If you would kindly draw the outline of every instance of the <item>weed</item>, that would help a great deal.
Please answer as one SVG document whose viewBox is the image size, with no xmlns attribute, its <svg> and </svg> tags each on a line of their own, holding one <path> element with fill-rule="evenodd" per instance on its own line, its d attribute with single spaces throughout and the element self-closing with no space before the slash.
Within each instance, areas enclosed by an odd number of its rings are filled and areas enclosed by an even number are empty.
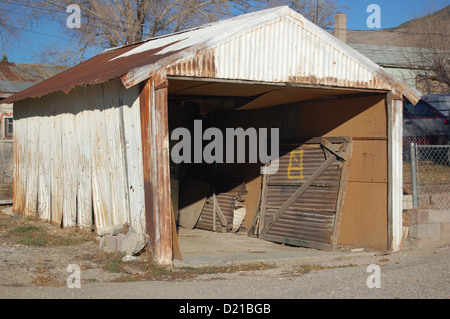
<svg viewBox="0 0 450 319">
<path fill-rule="evenodd" d="M 24 226 L 16 228 L 10 231 L 11 234 L 19 234 L 34 231 L 36 232 L 40 230 L 41 229 L 35 226 L 31 226 L 27 225 L 28 226 Z"/>
</svg>

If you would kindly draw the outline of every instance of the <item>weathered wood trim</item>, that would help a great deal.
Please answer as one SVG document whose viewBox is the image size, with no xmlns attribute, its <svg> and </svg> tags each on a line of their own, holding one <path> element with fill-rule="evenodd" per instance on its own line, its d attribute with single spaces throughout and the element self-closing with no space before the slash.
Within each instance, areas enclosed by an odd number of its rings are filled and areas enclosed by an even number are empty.
<svg viewBox="0 0 450 319">
<path fill-rule="evenodd" d="M 387 209 L 388 227 L 387 234 L 388 232 L 387 244 L 388 250 L 396 252 L 400 250 L 402 245 L 402 192 L 403 176 L 402 153 L 403 123 L 403 101 L 402 96 L 394 92 L 389 92 L 386 97 L 387 126 L 388 144 L 388 148 L 387 152 L 388 156 L 388 205 Z"/>
<path fill-rule="evenodd" d="M 143 162 L 144 187 L 145 199 L 146 233 L 149 237 L 149 246 L 152 257 L 159 265 L 172 264 L 173 251 L 172 240 L 172 220 L 171 213 L 172 209 L 170 185 L 169 152 L 168 111 L 168 99 L 167 80 L 165 74 L 157 74 L 151 78 L 141 87 L 140 98 L 141 122 Z"/>
</svg>

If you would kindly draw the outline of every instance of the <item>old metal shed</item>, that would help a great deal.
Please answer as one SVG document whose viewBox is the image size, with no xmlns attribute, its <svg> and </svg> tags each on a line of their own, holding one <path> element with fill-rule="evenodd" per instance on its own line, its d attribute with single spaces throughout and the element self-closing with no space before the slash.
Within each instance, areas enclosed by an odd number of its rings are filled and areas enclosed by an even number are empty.
<svg viewBox="0 0 450 319">
<path fill-rule="evenodd" d="M 245 163 L 206 165 L 202 174 L 210 177 L 241 176 L 246 190 L 234 197 L 244 196 L 247 214 L 242 224 L 250 229 L 258 225 L 257 235 L 268 240 L 309 247 L 326 248 L 345 245 L 395 251 L 401 248 L 402 226 L 402 104 L 404 96 L 415 103 L 420 94 L 347 45 L 287 7 L 278 7 L 244 15 L 181 32 L 106 51 L 78 65 L 9 98 L 15 104 L 14 163 L 14 186 L 13 209 L 26 215 L 38 214 L 41 218 L 63 226 L 95 227 L 100 232 L 127 222 L 137 231 L 148 235 L 150 249 L 154 259 L 161 264 L 171 264 L 173 257 L 173 232 L 171 178 L 176 178 L 181 170 L 170 160 L 170 132 L 177 127 L 191 128 L 195 119 L 203 119 L 208 127 L 280 128 L 280 168 L 277 174 L 261 176 L 259 163 Z M 218 203 L 226 203 L 230 189 L 237 189 L 236 184 L 224 186 L 228 181 L 218 185 L 229 189 L 217 194 Z M 226 217 L 210 219 L 213 227 L 225 222 Z M 186 168 L 191 178 L 201 164 Z M 216 212 L 213 204 L 206 213 L 202 223 L 207 224 L 207 213 Z"/>
</svg>

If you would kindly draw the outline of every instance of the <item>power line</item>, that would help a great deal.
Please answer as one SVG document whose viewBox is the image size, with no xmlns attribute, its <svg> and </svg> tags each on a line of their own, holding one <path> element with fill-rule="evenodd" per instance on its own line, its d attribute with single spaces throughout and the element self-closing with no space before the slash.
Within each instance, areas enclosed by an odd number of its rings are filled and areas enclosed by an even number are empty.
<svg viewBox="0 0 450 319">
<path fill-rule="evenodd" d="M 65 40 L 69 40 L 70 39 L 58 36 L 48 34 L 36 31 L 23 28 L 14 26 L 8 24 L 4 24 L 7 26 L 16 29 L 20 30 L 37 34 L 46 36 L 51 37 L 57 38 Z"/>
<path fill-rule="evenodd" d="M 29 15 L 25 13 L 21 12 L 17 12 L 8 10 L 2 9 L 2 11 L 11 13 L 21 15 L 30 17 L 29 16 Z M 56 21 L 56 22 L 60 21 L 60 20 L 52 18 L 45 17 L 41 17 L 38 19 L 43 19 L 47 20 Z"/>
<path fill-rule="evenodd" d="M 344 28 L 336 28 L 328 27 L 327 30 L 342 30 L 358 32 L 363 32 L 372 31 L 394 33 L 413 35 L 436 36 L 449 36 L 449 33 L 440 33 L 432 32 L 428 33 L 408 31 L 379 29 L 373 30 L 350 29 Z M 126 31 L 138 34 L 142 32 L 134 30 L 124 27 L 130 23 L 125 21 L 113 20 L 101 18 L 97 17 L 93 15 L 90 15 L 89 18 L 107 25 L 119 31 Z M 11 0 L 2 0 L 5 2 L 10 4 L 29 8 L 38 10 L 39 9 L 49 12 L 53 13 L 64 14 L 64 12 L 47 7 L 41 7 L 41 8 Z M 67 8 L 62 4 L 54 3 L 54 5 L 61 8 L 65 10 Z M 57 21 L 59 20 L 45 17 L 41 17 L 38 19 L 45 19 Z M 26 15 L 28 14 L 4 10 L 5 11 L 18 14 Z M 140 26 L 145 26 L 145 23 L 139 23 Z M 27 31 L 34 32 L 31 30 L 24 30 Z M 44 35 L 50 36 L 52 35 L 45 34 Z M 145 33 L 143 31 L 143 36 Z"/>
<path fill-rule="evenodd" d="M 113 20 L 102 18 L 96 17 L 95 15 L 91 15 L 90 14 L 89 19 L 95 20 L 104 24 L 106 23 L 112 25 L 109 25 L 119 31 L 123 30 L 139 34 L 139 31 L 136 31 L 125 27 L 124 24 L 128 25 L 129 23 L 125 21 Z M 64 10 L 63 12 L 58 10 L 52 9 L 48 7 L 38 7 L 25 4 L 9 0 L 3 0 L 11 5 L 15 5 L 33 9 L 38 10 L 38 9 L 49 12 L 61 14 L 65 14 L 66 12 L 67 7 L 61 4 L 55 3 L 53 4 L 58 7 L 59 7 Z M 140 26 L 145 26 L 145 23 L 139 23 Z M 44 17 L 40 17 L 37 19 L 41 19 Z"/>
</svg>

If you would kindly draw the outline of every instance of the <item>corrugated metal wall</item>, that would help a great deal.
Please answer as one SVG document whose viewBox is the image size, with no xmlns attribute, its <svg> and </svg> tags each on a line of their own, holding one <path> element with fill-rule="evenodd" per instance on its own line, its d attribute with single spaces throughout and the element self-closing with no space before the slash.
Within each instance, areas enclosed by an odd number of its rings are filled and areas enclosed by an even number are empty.
<svg viewBox="0 0 450 319">
<path fill-rule="evenodd" d="M 98 232 L 102 232 L 113 226 L 128 222 L 136 231 L 145 232 L 144 194 L 142 170 L 142 152 L 138 90 L 137 86 L 125 90 L 119 78 L 99 85 L 77 88 L 68 95 L 61 93 L 53 93 L 38 99 L 28 99 L 15 103 L 14 162 L 14 196 L 13 209 L 29 216 L 36 214 L 41 218 L 66 227 L 77 226 L 87 228 L 95 225 Z"/>
<path fill-rule="evenodd" d="M 376 83 L 374 73 L 351 56 L 351 52 L 347 53 L 325 38 L 321 38 L 315 34 L 310 29 L 298 26 L 303 23 L 287 15 L 285 19 L 256 29 L 240 37 L 234 38 L 222 44 L 215 48 L 215 55 L 216 77 L 223 78 L 241 79 L 274 82 L 295 82 L 326 85 L 337 85 L 347 87 L 362 87 L 381 88 L 380 83 Z"/>
<path fill-rule="evenodd" d="M 283 82 L 307 84 L 315 84 L 359 88 L 365 88 L 390 90 L 389 84 L 381 79 L 377 73 L 375 64 L 370 64 L 354 50 L 348 47 L 326 32 L 310 25 L 306 26 L 310 22 L 297 20 L 292 15 L 287 15 L 282 19 L 256 27 L 248 32 L 237 36 L 231 37 L 207 50 L 203 49 L 198 51 L 194 55 L 170 65 L 167 71 L 168 75 L 175 75 L 209 77 L 224 79 L 234 79 L 273 82 Z"/>
</svg>

